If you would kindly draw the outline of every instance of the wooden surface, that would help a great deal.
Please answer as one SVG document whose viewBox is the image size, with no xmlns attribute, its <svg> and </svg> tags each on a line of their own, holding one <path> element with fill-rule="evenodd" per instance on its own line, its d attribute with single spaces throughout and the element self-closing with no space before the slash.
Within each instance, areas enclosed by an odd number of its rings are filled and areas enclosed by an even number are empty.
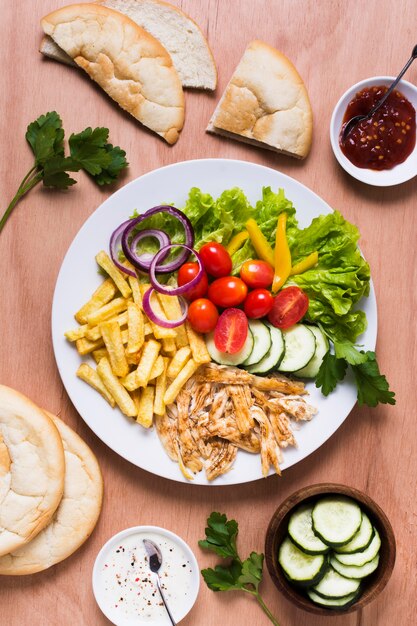
<svg viewBox="0 0 417 626">
<path fill-rule="evenodd" d="M 216 562 L 212 556 L 202 554 L 195 543 L 203 534 L 206 516 L 215 508 L 240 521 L 240 549 L 262 551 L 267 524 L 278 504 L 293 491 L 305 485 L 332 480 L 363 489 L 383 507 L 394 527 L 398 551 L 394 575 L 382 595 L 359 613 L 327 619 L 341 626 L 384 626 L 414 623 L 417 606 L 415 590 L 416 554 L 416 438 L 415 415 L 416 207 L 417 179 L 391 189 L 372 188 L 356 182 L 340 169 L 331 153 L 328 130 L 332 108 L 346 88 L 367 76 L 398 73 L 416 42 L 417 6 L 413 0 L 404 0 L 399 5 L 387 0 L 320 0 L 173 0 L 195 19 L 207 34 L 219 68 L 219 85 L 216 95 L 187 92 L 186 126 L 177 144 L 170 148 L 121 111 L 80 72 L 41 58 L 37 51 L 41 35 L 39 19 L 66 0 L 3 1 L 0 28 L 2 64 L 0 168 L 2 212 L 33 160 L 23 137 L 28 123 L 44 112 L 55 109 L 62 115 L 67 136 L 89 125 L 110 127 L 112 141 L 126 149 L 131 166 L 118 186 L 157 167 L 182 160 L 205 157 L 237 158 L 274 167 L 307 185 L 361 228 L 361 248 L 369 261 L 376 290 L 379 314 L 377 350 L 380 364 L 397 396 L 397 407 L 355 408 L 340 430 L 315 454 L 285 472 L 284 476 L 230 488 L 206 488 L 172 483 L 144 472 L 122 460 L 96 438 L 73 409 L 60 381 L 52 349 L 50 325 L 52 296 L 57 274 L 66 250 L 84 221 L 113 190 L 100 190 L 81 173 L 78 184 L 67 193 L 35 189 L 18 206 L 0 237 L 1 298 L 0 303 L 0 381 L 25 393 L 40 405 L 60 415 L 82 435 L 97 454 L 105 478 L 105 500 L 101 519 L 93 536 L 73 557 L 44 573 L 22 578 L 0 579 L 1 623 L 8 626 L 109 625 L 94 602 L 90 583 L 93 560 L 104 541 L 121 529 L 140 523 L 158 524 L 179 533 L 194 548 L 201 567 Z M 254 38 L 265 39 L 293 59 L 309 90 L 315 117 L 313 149 L 304 163 L 203 133 L 208 119 L 247 43 Z M 269 623 L 251 599 L 236 593 L 214 594 L 202 585 L 199 599 L 183 626 L 244 626 Z M 281 626 L 320 626 L 324 620 L 295 608 L 277 593 L 266 572 L 262 589 Z M 417 83 L 417 63 L 406 78 Z"/>
</svg>

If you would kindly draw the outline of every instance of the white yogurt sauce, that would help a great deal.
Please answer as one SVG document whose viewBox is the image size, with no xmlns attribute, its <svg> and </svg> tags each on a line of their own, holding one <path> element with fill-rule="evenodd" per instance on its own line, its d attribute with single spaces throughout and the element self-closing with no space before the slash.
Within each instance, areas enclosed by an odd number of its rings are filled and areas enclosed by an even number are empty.
<svg viewBox="0 0 417 626">
<path fill-rule="evenodd" d="M 162 553 L 162 565 L 159 571 L 162 589 L 168 605 L 174 617 L 178 618 L 188 612 L 195 586 L 196 572 L 189 556 L 179 543 L 167 536 L 154 532 L 136 532 L 111 545 L 101 560 L 99 572 L 100 586 L 104 592 L 102 596 L 106 605 L 103 609 L 117 623 L 124 624 L 132 619 L 132 623 L 145 622 L 171 624 L 167 614 L 152 574 L 150 576 L 149 561 L 142 539 L 150 539 L 158 545 Z"/>
</svg>

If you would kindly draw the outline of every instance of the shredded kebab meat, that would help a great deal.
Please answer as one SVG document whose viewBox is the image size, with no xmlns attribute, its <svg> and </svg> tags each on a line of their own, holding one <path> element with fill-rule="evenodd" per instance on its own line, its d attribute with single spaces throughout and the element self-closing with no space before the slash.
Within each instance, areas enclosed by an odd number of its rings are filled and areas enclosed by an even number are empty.
<svg viewBox="0 0 417 626">
<path fill-rule="evenodd" d="M 279 475 L 282 458 L 281 448 L 297 445 L 290 422 L 309 421 L 318 412 L 302 397 L 307 393 L 303 384 L 276 373 L 266 377 L 258 377 L 236 368 L 209 363 L 200 367 L 194 376 L 186 383 L 174 403 L 168 406 L 165 416 L 157 416 L 156 427 L 160 438 L 170 458 L 178 462 L 183 473 L 189 479 L 204 468 L 208 479 L 212 480 L 230 470 L 234 462 L 239 448 L 248 452 L 260 455 L 263 476 L 268 475 L 271 465 Z"/>
</svg>

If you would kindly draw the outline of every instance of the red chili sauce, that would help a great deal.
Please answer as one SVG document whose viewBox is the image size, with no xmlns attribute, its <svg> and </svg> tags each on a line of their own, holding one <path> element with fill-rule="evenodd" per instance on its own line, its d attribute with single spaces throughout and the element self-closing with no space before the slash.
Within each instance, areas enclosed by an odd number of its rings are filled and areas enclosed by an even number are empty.
<svg viewBox="0 0 417 626">
<path fill-rule="evenodd" d="M 341 150 L 350 161 L 357 167 L 375 170 L 383 170 L 390 169 L 406 160 L 413 150 L 416 142 L 416 115 L 414 107 L 399 91 L 394 90 L 383 104 L 370 119 L 359 123 L 350 132 L 343 143 L 341 134 L 339 139 Z M 345 124 L 354 116 L 368 113 L 387 91 L 387 86 L 376 86 L 374 87 L 366 88 L 357 93 L 348 105 L 343 120 L 342 131 Z"/>
</svg>

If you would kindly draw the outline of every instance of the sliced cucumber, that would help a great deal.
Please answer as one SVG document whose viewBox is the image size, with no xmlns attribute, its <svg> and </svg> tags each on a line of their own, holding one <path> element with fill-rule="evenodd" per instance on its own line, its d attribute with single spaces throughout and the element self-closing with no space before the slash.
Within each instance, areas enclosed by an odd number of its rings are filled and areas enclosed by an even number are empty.
<svg viewBox="0 0 417 626">
<path fill-rule="evenodd" d="M 348 498 L 341 496 L 330 496 L 319 499 L 313 508 L 312 514 L 313 530 L 323 542 L 332 547 L 342 546 L 350 541 L 358 531 L 360 527 L 362 519 L 362 513 L 358 504 L 354 501 Z"/>
<path fill-rule="evenodd" d="M 285 372 L 294 372 L 303 368 L 308 364 L 315 354 L 316 344 L 315 336 L 307 326 L 300 324 L 296 324 L 288 329 L 283 331 L 285 350 L 282 360 L 279 366 L 279 370 Z"/>
<path fill-rule="evenodd" d="M 363 551 L 350 554 L 341 554 L 335 553 L 335 558 L 341 563 L 348 566 L 353 566 L 360 567 L 364 565 L 375 558 L 379 551 L 381 544 L 381 540 L 379 534 L 375 528 L 374 530 L 374 536 L 371 542 L 367 548 Z"/>
<path fill-rule="evenodd" d="M 288 579 L 293 582 L 300 585 L 309 585 L 316 584 L 324 574 L 327 568 L 327 557 L 323 555 L 307 555 L 294 545 L 290 538 L 286 536 L 279 549 L 278 556 L 278 560 Z"/>
<path fill-rule="evenodd" d="M 214 340 L 214 332 L 206 336 L 206 346 L 212 360 L 222 365 L 227 365 L 234 366 L 241 365 L 248 357 L 252 351 L 254 342 L 252 333 L 249 327 L 247 337 L 243 348 L 238 352 L 234 354 L 230 354 L 223 352 L 221 352 L 216 348 Z"/>
<path fill-rule="evenodd" d="M 370 521 L 368 516 L 362 511 L 362 522 L 359 530 L 350 542 L 341 547 L 337 548 L 337 553 L 347 554 L 351 554 L 357 552 L 361 552 L 365 550 L 370 544 L 374 536 L 374 529 Z"/>
<path fill-rule="evenodd" d="M 253 374 L 265 374 L 272 370 L 277 369 L 280 363 L 284 353 L 284 342 L 282 332 L 281 330 L 270 325 L 267 326 L 270 332 L 271 346 L 266 356 L 254 365 L 247 366 L 247 371 Z"/>
<path fill-rule="evenodd" d="M 248 357 L 242 365 L 247 366 L 256 364 L 264 358 L 270 349 L 272 342 L 270 330 L 266 324 L 257 320 L 251 320 L 249 323 L 249 328 L 252 333 L 254 341 L 252 351 Z"/>
<path fill-rule="evenodd" d="M 343 576 L 330 567 L 317 585 L 313 586 L 313 591 L 325 598 L 342 598 L 350 594 L 355 593 L 358 591 L 360 584 L 360 580 L 350 579 Z"/>
<path fill-rule="evenodd" d="M 311 555 L 319 554 L 323 554 L 329 551 L 329 547 L 314 534 L 312 526 L 312 515 L 313 504 L 307 504 L 297 508 L 291 516 L 288 525 L 288 532 L 291 539 L 295 544 L 298 547 L 304 552 Z"/>
<path fill-rule="evenodd" d="M 358 598 L 360 594 L 360 589 L 356 592 L 340 598 L 325 599 L 317 594 L 310 588 L 307 592 L 308 597 L 316 604 L 330 608 L 337 609 L 345 609 L 352 605 Z"/>
<path fill-rule="evenodd" d="M 314 335 L 316 341 L 315 352 L 312 358 L 306 366 L 298 371 L 294 372 L 296 376 L 304 378 L 316 378 L 324 357 L 329 350 L 329 342 L 326 336 L 318 326 L 308 326 L 308 328 Z"/>
<path fill-rule="evenodd" d="M 369 575 L 374 572 L 377 568 L 379 563 L 379 554 L 377 554 L 372 560 L 368 562 L 361 566 L 345 565 L 339 562 L 338 559 L 333 556 L 331 557 L 330 562 L 333 568 L 340 574 L 345 577 L 352 579 L 361 579 Z"/>
</svg>

